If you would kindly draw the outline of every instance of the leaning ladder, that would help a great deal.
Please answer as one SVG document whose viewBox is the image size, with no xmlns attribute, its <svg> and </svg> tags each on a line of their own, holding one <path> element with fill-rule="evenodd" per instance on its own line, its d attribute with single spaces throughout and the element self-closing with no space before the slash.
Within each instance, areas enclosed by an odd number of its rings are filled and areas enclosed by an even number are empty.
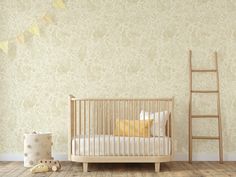
<svg viewBox="0 0 236 177">
<path fill-rule="evenodd" d="M 219 142 L 219 162 L 222 163 L 223 163 L 223 155 L 222 136 L 222 129 L 221 120 L 220 101 L 220 95 L 219 82 L 218 65 L 217 52 L 215 52 L 215 69 L 209 69 L 205 70 L 199 69 L 193 69 L 192 66 L 192 52 L 190 49 L 189 54 L 189 59 L 190 65 L 189 63 L 190 77 L 190 89 L 189 108 L 189 161 L 191 164 L 192 160 L 192 141 L 195 140 L 218 140 Z M 192 95 L 194 94 L 217 94 L 217 115 L 193 115 L 192 112 Z M 218 136 L 193 136 L 192 133 L 192 120 L 196 118 L 216 118 L 218 123 Z M 192 85 L 192 79 L 193 73 L 215 73 L 216 75 L 217 89 L 215 90 L 193 90 Z"/>
</svg>

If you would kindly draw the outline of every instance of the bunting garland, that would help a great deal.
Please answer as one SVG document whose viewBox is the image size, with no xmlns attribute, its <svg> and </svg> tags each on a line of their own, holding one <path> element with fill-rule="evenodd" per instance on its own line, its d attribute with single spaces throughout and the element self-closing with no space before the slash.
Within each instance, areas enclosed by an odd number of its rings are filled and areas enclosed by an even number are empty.
<svg viewBox="0 0 236 177">
<path fill-rule="evenodd" d="M 34 23 L 36 24 L 32 24 L 29 28 L 28 31 L 33 35 L 40 36 L 40 31 L 38 25 L 39 24 Z"/>
<path fill-rule="evenodd" d="M 21 34 L 19 34 L 16 38 L 17 42 L 21 44 L 25 43 L 25 37 L 23 33 Z"/>
<path fill-rule="evenodd" d="M 43 21 L 47 24 L 52 24 L 53 22 L 52 16 L 49 14 L 45 14 L 42 18 Z"/>
<path fill-rule="evenodd" d="M 64 9 L 65 7 L 64 1 L 62 0 L 53 0 L 53 7 L 59 9 Z"/>
<path fill-rule="evenodd" d="M 8 41 L 1 41 L 0 44 L 0 49 L 6 54 L 8 54 Z"/>
<path fill-rule="evenodd" d="M 47 12 L 45 15 L 40 18 L 35 22 L 29 26 L 26 30 L 19 34 L 15 37 L 8 39 L 9 40 L 0 41 L 0 51 L 1 51 L 6 54 L 10 53 L 9 52 L 9 42 L 12 43 L 16 42 L 16 43 L 20 44 L 24 44 L 26 42 L 26 38 L 27 40 L 29 34 L 31 34 L 31 36 L 36 36 L 40 37 L 40 29 L 42 26 L 40 22 L 42 22 L 47 25 L 49 24 L 53 24 L 54 21 L 53 16 L 52 14 Z M 66 7 L 64 1 L 65 0 L 52 0 L 52 7 L 54 7 L 56 9 L 65 9 Z"/>
</svg>

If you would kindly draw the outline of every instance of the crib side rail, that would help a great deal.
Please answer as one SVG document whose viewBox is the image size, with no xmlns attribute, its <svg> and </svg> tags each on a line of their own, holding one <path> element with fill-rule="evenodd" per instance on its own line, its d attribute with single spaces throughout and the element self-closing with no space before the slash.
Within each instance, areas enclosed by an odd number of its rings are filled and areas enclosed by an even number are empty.
<svg viewBox="0 0 236 177">
<path fill-rule="evenodd" d="M 139 156 L 155 156 L 156 154 L 163 155 L 167 155 L 173 157 L 174 149 L 174 133 L 173 129 L 174 105 L 174 98 L 146 99 L 78 99 L 73 96 L 70 96 L 70 116 L 68 138 L 68 158 L 70 161 L 71 155 L 88 156 L 120 156 L 122 148 L 127 150 L 127 156 L 135 156 L 135 154 Z M 140 134 L 142 124 L 140 122 L 140 110 L 144 110 L 148 112 L 148 120 L 150 121 L 151 114 L 149 113 L 154 112 L 155 117 L 157 112 L 160 119 L 160 111 L 168 111 L 168 119 L 165 126 L 164 137 L 158 136 L 151 140 L 150 131 L 146 138 L 142 138 L 146 136 Z M 125 130 L 125 124 L 116 123 L 118 121 L 128 121 L 128 136 L 118 132 L 118 135 L 114 133 L 116 126 L 124 126 Z M 133 128 L 131 133 L 130 126 L 130 122 L 134 121 L 138 121 L 138 132 L 138 136 L 134 137 L 135 132 Z M 161 146 L 165 146 L 163 152 L 160 152 Z M 153 127 L 153 131 L 157 131 L 157 127 Z M 136 145 L 131 146 L 132 140 Z M 151 124 L 149 121 L 148 128 L 150 129 Z M 98 152 L 95 152 L 95 149 L 98 148 Z M 161 131 L 159 125 L 159 135 Z M 125 140 L 123 144 L 120 141 Z M 98 139 L 94 138 L 98 135 Z M 141 141 L 145 141 L 143 145 Z M 104 142 L 110 142 L 107 144 Z M 151 147 L 152 151 L 149 151 Z M 120 127 L 118 129 L 120 132 Z"/>
</svg>

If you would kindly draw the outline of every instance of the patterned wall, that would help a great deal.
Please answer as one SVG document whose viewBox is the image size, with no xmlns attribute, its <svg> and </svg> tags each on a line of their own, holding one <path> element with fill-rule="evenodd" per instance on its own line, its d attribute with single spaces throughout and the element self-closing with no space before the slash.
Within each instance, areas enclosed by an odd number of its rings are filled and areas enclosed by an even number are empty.
<svg viewBox="0 0 236 177">
<path fill-rule="evenodd" d="M 177 152 L 186 153 L 188 148 L 187 144 L 188 130 L 188 100 L 189 96 L 188 49 L 192 48 L 193 52 L 194 67 L 213 67 L 213 53 L 216 49 L 219 53 L 219 67 L 220 71 L 224 142 L 225 152 L 235 152 L 236 146 L 236 124 L 235 117 L 236 103 L 235 99 L 236 79 L 236 2 L 231 0 L 183 0 L 179 1 L 169 0 L 67 0 L 67 10 L 54 10 L 56 24 L 44 28 L 41 32 L 41 37 L 35 37 L 25 44 L 11 47 L 9 57 L 0 52 L 0 124 L 1 128 L 0 141 L 0 153 L 23 152 L 23 136 L 24 132 L 41 131 L 49 131 L 53 132 L 54 152 L 67 152 L 68 99 L 68 95 L 73 94 L 79 97 L 113 97 L 117 98 L 124 97 L 132 98 L 141 97 L 170 97 L 175 96 L 175 131 L 177 143 Z M 0 0 L 0 8 L 0 41 L 17 34 L 33 23 L 35 19 L 43 14 L 47 9 L 51 9 L 51 1 L 37 0 Z M 193 131 L 198 134 L 209 133 L 214 133 L 214 123 L 200 121 Z M 194 150 L 200 152 L 217 152 L 217 143 L 204 141 L 208 143 L 197 143 Z M 202 97 L 204 107 L 194 102 L 195 108 L 198 112 L 202 111 L 207 112 L 215 111 L 210 98 Z M 211 87 L 213 79 L 209 76 L 195 78 L 197 82 L 206 81 Z M 208 86 L 202 82 L 201 87 Z"/>
</svg>

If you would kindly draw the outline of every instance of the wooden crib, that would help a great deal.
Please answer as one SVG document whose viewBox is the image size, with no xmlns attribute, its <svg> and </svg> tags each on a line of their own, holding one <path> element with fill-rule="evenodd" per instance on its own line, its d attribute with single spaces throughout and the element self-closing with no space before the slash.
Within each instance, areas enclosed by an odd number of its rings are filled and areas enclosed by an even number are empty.
<svg viewBox="0 0 236 177">
<path fill-rule="evenodd" d="M 174 148 L 173 125 L 173 118 L 174 98 L 146 99 L 79 99 L 71 95 L 69 99 L 70 105 L 70 113 L 68 139 L 68 159 L 71 161 L 83 163 L 83 171 L 87 173 L 88 167 L 88 163 L 155 163 L 155 172 L 159 172 L 160 168 L 160 162 L 164 162 L 171 161 L 173 157 Z"/>
</svg>

